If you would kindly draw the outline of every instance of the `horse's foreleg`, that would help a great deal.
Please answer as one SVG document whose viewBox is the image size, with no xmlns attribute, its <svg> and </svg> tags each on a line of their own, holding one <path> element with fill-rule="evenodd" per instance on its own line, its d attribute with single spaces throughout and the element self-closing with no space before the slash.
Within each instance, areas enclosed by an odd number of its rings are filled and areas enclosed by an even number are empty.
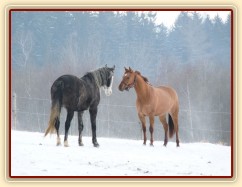
<svg viewBox="0 0 242 187">
<path fill-rule="evenodd" d="M 141 114 L 137 114 L 139 115 L 139 119 L 140 119 L 142 125 L 143 135 L 144 140 L 143 144 L 146 145 L 146 139 L 147 141 L 146 132 L 146 125 L 145 116 Z"/>
<path fill-rule="evenodd" d="M 83 146 L 82 138 L 83 124 L 82 115 L 83 117 L 83 112 L 78 112 L 78 124 L 79 136 L 78 140 L 79 146 Z"/>
<path fill-rule="evenodd" d="M 90 108 L 89 111 L 91 120 L 92 134 L 92 140 L 94 147 L 99 147 L 99 145 L 97 141 L 96 134 L 96 121 L 97 111 L 97 107 L 93 107 L 95 108 Z"/>
<path fill-rule="evenodd" d="M 150 138 L 150 145 L 153 146 L 154 136 L 153 138 L 154 126 L 154 116 L 150 116 L 149 118 L 150 122 L 150 126 L 149 129 L 151 137 Z"/>
<path fill-rule="evenodd" d="M 74 111 L 68 111 L 67 114 L 67 116 L 65 124 L 65 130 L 64 143 L 65 148 L 66 147 L 70 146 L 68 144 L 68 139 L 67 141 L 68 137 L 68 133 L 70 126 L 70 124 L 74 114 Z"/>
<path fill-rule="evenodd" d="M 163 126 L 165 133 L 164 144 L 162 145 L 166 146 L 168 142 L 168 125 L 166 121 L 166 117 L 164 114 L 163 116 L 159 116 L 159 118 Z"/>
</svg>

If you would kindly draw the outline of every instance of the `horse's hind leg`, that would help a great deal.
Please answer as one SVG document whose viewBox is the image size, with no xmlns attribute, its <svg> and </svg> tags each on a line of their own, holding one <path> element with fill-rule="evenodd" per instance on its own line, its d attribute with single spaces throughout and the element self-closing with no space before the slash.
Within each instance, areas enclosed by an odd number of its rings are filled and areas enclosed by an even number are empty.
<svg viewBox="0 0 242 187">
<path fill-rule="evenodd" d="M 143 135 L 144 140 L 143 145 L 146 145 L 147 138 L 146 135 L 146 125 L 145 116 L 141 114 L 138 114 L 140 120 L 142 125 Z"/>
<path fill-rule="evenodd" d="M 74 111 L 69 111 L 68 109 L 67 114 L 67 116 L 65 124 L 65 130 L 64 143 L 65 148 L 66 147 L 70 146 L 68 144 L 68 139 L 67 141 L 68 137 L 68 133 L 70 126 L 70 124 L 74 114 Z"/>
<path fill-rule="evenodd" d="M 178 148 L 179 146 L 179 142 L 178 129 L 179 131 L 178 126 L 178 112 L 174 112 L 172 115 L 172 119 L 174 123 L 174 129 L 176 133 L 176 142 Z"/>
<path fill-rule="evenodd" d="M 159 116 L 159 118 L 163 126 L 165 133 L 164 144 L 162 145 L 166 146 L 168 142 L 168 134 L 167 136 L 168 132 L 168 125 L 166 121 L 166 115 L 162 115 L 164 116 Z"/>
<path fill-rule="evenodd" d="M 83 117 L 83 112 L 78 112 L 78 125 L 79 135 L 79 139 L 78 140 L 79 146 L 83 146 L 82 138 L 83 124 L 82 115 Z"/>
<path fill-rule="evenodd" d="M 150 138 L 150 145 L 153 146 L 154 136 L 153 138 L 154 126 L 154 116 L 150 116 L 149 118 L 150 122 L 150 126 L 149 129 L 151 137 Z"/>
<path fill-rule="evenodd" d="M 59 117 L 56 118 L 55 126 L 57 134 L 57 145 L 56 143 L 57 146 L 61 145 L 61 142 L 59 134 L 59 128 L 60 124 Z"/>
</svg>

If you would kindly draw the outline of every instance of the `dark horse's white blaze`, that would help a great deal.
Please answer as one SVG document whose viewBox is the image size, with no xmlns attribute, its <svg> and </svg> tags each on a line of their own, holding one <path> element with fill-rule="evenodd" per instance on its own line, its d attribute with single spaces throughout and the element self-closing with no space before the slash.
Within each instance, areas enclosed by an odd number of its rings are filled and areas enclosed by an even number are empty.
<svg viewBox="0 0 242 187">
<path fill-rule="evenodd" d="M 105 86 L 103 88 L 106 95 L 106 96 L 110 96 L 112 93 L 113 77 L 112 75 L 110 86 L 109 87 Z"/>
</svg>

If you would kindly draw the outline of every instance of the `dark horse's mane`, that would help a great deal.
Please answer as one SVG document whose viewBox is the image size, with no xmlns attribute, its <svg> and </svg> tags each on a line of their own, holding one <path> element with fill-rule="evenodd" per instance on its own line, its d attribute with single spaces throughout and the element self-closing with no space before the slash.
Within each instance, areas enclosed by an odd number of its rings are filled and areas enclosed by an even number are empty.
<svg viewBox="0 0 242 187">
<path fill-rule="evenodd" d="M 141 74 L 139 71 L 135 71 L 135 73 L 136 73 L 142 77 L 145 82 L 151 85 L 148 79 L 142 75 Z"/>
<path fill-rule="evenodd" d="M 103 67 L 104 68 L 100 68 L 94 71 L 87 72 L 82 78 L 88 78 L 86 77 L 90 78 L 92 77 L 95 81 L 98 87 L 100 87 L 106 84 L 108 73 L 107 68 Z"/>
</svg>

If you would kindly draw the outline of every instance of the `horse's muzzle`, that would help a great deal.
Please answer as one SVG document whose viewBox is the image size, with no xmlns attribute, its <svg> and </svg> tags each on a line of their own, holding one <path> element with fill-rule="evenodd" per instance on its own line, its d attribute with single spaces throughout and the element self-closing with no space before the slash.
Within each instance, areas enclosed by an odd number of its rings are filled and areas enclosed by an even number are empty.
<svg viewBox="0 0 242 187">
<path fill-rule="evenodd" d="M 119 87 L 118 87 L 120 91 L 123 91 L 127 89 L 126 87 L 125 89 L 125 85 L 121 83 L 120 83 Z"/>
<path fill-rule="evenodd" d="M 124 84 L 125 83 L 120 83 L 119 88 L 120 91 L 125 91 L 123 90 L 129 91 L 130 87 L 129 86 Z"/>
<path fill-rule="evenodd" d="M 110 96 L 112 94 L 112 90 L 110 86 L 109 88 L 104 88 L 104 91 L 106 96 Z"/>
</svg>

